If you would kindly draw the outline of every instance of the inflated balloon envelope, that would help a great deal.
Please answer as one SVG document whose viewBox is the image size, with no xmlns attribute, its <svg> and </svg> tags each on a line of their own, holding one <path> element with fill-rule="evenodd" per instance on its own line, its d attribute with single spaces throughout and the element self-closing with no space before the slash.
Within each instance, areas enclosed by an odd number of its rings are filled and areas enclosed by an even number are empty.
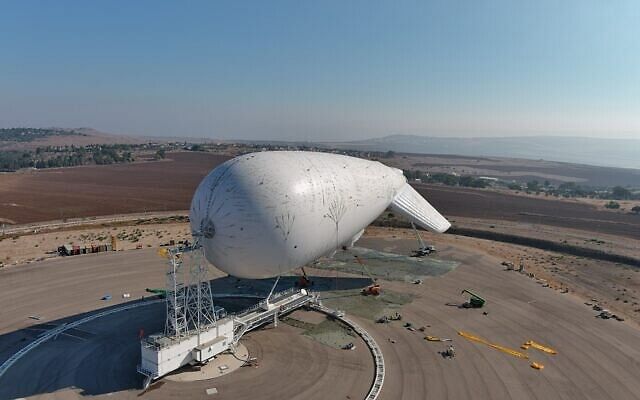
<svg viewBox="0 0 640 400">
<path fill-rule="evenodd" d="M 212 170 L 199 185 L 192 201 L 190 215 L 192 233 L 199 236 L 207 260 L 217 268 L 233 276 L 252 279 L 274 277 L 328 255 L 345 246 L 351 246 L 362 234 L 365 228 L 389 207 L 417 225 L 435 232 L 445 232 L 451 224 L 418 193 L 408 184 L 401 170 L 386 166 L 379 162 L 329 153 L 293 151 L 275 151 L 247 154 L 231 159 Z"/>
</svg>

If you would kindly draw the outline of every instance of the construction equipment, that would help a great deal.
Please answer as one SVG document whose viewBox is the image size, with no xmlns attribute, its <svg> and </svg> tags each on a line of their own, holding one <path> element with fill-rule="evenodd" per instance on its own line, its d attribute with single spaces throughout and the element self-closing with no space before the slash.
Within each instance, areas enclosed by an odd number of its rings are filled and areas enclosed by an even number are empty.
<svg viewBox="0 0 640 400">
<path fill-rule="evenodd" d="M 453 339 L 445 338 L 441 338 L 434 336 L 430 336 L 428 335 L 424 337 L 425 340 L 435 342 L 451 342 L 452 340 Z"/>
<path fill-rule="evenodd" d="M 485 299 L 467 289 L 464 289 L 461 293 L 461 295 L 465 293 L 469 294 L 470 298 L 468 302 L 464 303 L 463 306 L 465 308 L 481 308 L 485 305 L 486 301 Z"/>
<path fill-rule="evenodd" d="M 385 315 L 381 317 L 376 320 L 377 323 L 388 323 L 391 321 L 398 321 L 402 320 L 402 315 L 397 312 L 394 315 L 388 316 Z"/>
<path fill-rule="evenodd" d="M 452 344 L 448 346 L 446 350 L 441 353 L 445 358 L 454 358 L 455 356 L 455 349 L 453 345 L 454 344 Z"/>
<path fill-rule="evenodd" d="M 371 280 L 372 284 L 361 290 L 361 294 L 367 296 L 369 295 L 378 296 L 382 291 L 381 285 L 377 283 L 377 279 L 373 277 L 369 270 L 363 261 L 357 255 L 353 255 L 356 260 L 363 268 Z"/>
<path fill-rule="evenodd" d="M 542 363 L 532 362 L 530 365 L 531 367 L 535 369 L 540 370 L 544 369 L 544 365 L 540 364 Z"/>
<path fill-rule="evenodd" d="M 371 295 L 376 296 L 380 295 L 380 294 L 382 290 L 380 285 L 378 284 L 372 284 L 363 289 L 362 288 L 361 294 L 366 296 Z"/>
<path fill-rule="evenodd" d="M 608 319 L 612 318 L 613 315 L 609 310 L 605 309 L 601 309 L 603 310 L 596 316 L 602 319 Z"/>
<path fill-rule="evenodd" d="M 396 312 L 396 313 L 388 318 L 391 320 L 395 320 L 399 321 L 402 320 L 402 315 L 400 313 Z"/>
<path fill-rule="evenodd" d="M 419 245 L 419 249 L 413 250 L 411 256 L 414 257 L 423 257 L 428 255 L 431 253 L 437 251 L 433 245 L 426 245 L 422 239 L 420 235 L 413 222 L 410 222 L 416 236 Z"/>
<path fill-rule="evenodd" d="M 298 282 L 295 285 L 301 288 L 306 288 L 313 285 L 313 281 L 309 279 L 303 267 L 301 267 L 302 274 L 299 278 Z"/>
<path fill-rule="evenodd" d="M 504 261 L 500 264 L 506 267 L 507 268 L 505 269 L 510 271 L 515 269 L 515 266 L 513 262 L 508 261 Z"/>
<path fill-rule="evenodd" d="M 462 331 L 459 331 L 458 334 L 463 337 L 469 340 L 486 345 L 493 348 L 518 358 L 527 359 L 529 358 L 528 355 L 513 349 L 507 347 L 492 343 L 480 337 L 474 335 L 470 333 Z"/>
<path fill-rule="evenodd" d="M 343 346 L 342 347 L 343 350 L 353 350 L 357 347 L 354 345 L 355 344 L 351 342 Z"/>
<path fill-rule="evenodd" d="M 556 355 L 557 351 L 549 347 L 536 342 L 532 340 L 528 340 L 520 347 L 527 350 L 530 346 L 531 347 L 544 352 L 548 354 Z"/>
</svg>

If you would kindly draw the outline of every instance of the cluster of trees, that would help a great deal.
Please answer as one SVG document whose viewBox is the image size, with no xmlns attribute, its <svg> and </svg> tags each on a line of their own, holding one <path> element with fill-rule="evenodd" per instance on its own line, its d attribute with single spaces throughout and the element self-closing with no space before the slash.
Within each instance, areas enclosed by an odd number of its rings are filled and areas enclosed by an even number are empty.
<svg viewBox="0 0 640 400">
<path fill-rule="evenodd" d="M 469 187 L 484 188 L 489 186 L 489 182 L 485 180 L 472 177 L 473 176 L 460 176 L 444 173 L 436 173 L 430 174 L 417 170 L 403 170 L 404 174 L 407 179 L 412 180 L 419 179 L 423 182 L 434 183 L 439 183 L 451 186 L 458 186 Z"/>
<path fill-rule="evenodd" d="M 636 198 L 631 191 L 623 187 L 620 186 L 616 186 L 612 188 L 611 193 L 611 198 L 615 199 L 616 200 L 628 200 Z"/>
<path fill-rule="evenodd" d="M 542 186 L 535 180 L 527 183 L 525 190 L 528 192 L 544 192 L 555 196 L 570 197 L 584 197 L 605 199 L 618 200 L 628 200 L 639 199 L 640 195 L 634 193 L 630 190 L 621 186 L 616 186 L 606 190 L 599 190 L 589 187 L 577 185 L 575 182 L 568 182 L 560 184 L 556 189 L 546 180 Z M 507 187 L 514 190 L 522 190 L 521 186 L 517 184 L 511 184 Z"/>
<path fill-rule="evenodd" d="M 75 131 L 50 128 L 41 129 L 39 128 L 4 128 L 0 130 L 0 141 L 29 142 L 42 138 L 50 136 L 59 136 L 80 135 L 84 134 Z"/>
<path fill-rule="evenodd" d="M 612 200 L 605 204 L 605 208 L 612 209 L 620 209 L 620 204 L 616 201 Z M 632 207 L 630 211 L 634 214 L 640 214 L 640 205 L 637 205 Z"/>
<path fill-rule="evenodd" d="M 616 186 L 607 190 L 597 190 L 593 188 L 578 185 L 574 182 L 562 183 L 558 187 L 554 187 L 549 181 L 540 182 L 535 179 L 524 184 L 514 183 L 505 183 L 509 189 L 519 191 L 523 190 L 529 193 L 539 193 L 543 192 L 548 195 L 567 197 L 586 197 L 611 200 L 633 200 L 640 199 L 640 193 L 635 193 L 628 189 L 621 186 Z M 490 186 L 490 182 L 470 176 L 460 176 L 444 173 L 435 173 L 431 174 L 418 170 L 404 170 L 404 175 L 410 180 L 420 179 L 422 182 L 431 183 L 440 183 L 444 185 L 483 188 Z M 617 202 L 612 201 L 605 206 L 614 209 L 621 207 Z M 640 206 L 635 206 L 631 211 L 635 213 L 640 213 Z"/>
<path fill-rule="evenodd" d="M 0 171 L 13 171 L 17 170 L 21 168 L 30 167 L 34 166 L 32 157 L 29 152 L 11 151 L 0 152 Z"/>
<path fill-rule="evenodd" d="M 614 201 L 610 201 L 604 205 L 606 206 L 604 207 L 611 209 L 618 209 L 620 208 L 620 204 L 618 202 Z"/>
<path fill-rule="evenodd" d="M 37 148 L 36 151 L 0 151 L 0 170 L 5 171 L 15 171 L 22 168 L 35 168 L 42 169 L 46 168 L 67 167 L 89 164 L 96 164 L 100 165 L 107 164 L 133 162 L 134 158 L 129 145 L 91 145 L 86 147 L 76 146 L 69 146 Z"/>
<path fill-rule="evenodd" d="M 132 162 L 134 159 L 130 151 L 119 152 L 111 146 L 105 146 L 97 149 L 91 152 L 91 157 L 94 163 L 100 165 L 119 163 Z"/>
</svg>

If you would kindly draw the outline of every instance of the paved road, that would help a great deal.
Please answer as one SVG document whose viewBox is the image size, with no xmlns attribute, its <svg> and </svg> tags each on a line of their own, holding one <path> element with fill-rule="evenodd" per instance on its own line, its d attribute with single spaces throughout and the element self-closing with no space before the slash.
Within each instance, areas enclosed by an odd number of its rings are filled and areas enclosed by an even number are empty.
<svg viewBox="0 0 640 400">
<path fill-rule="evenodd" d="M 124 214 L 70 219 L 63 221 L 51 221 L 34 223 L 17 225 L 4 225 L 0 226 L 0 235 L 10 236 L 13 235 L 20 235 L 64 229 L 68 229 L 76 227 L 95 226 L 102 226 L 108 224 L 120 223 L 157 218 L 163 218 L 177 216 L 188 216 L 188 210 L 174 210 L 176 211 L 154 212 Z"/>
</svg>

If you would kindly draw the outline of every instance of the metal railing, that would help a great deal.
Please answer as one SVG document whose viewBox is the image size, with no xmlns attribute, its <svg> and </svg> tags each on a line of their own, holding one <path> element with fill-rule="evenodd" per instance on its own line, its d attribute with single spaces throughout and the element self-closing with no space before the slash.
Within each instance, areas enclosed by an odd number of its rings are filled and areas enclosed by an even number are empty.
<svg viewBox="0 0 640 400">
<path fill-rule="evenodd" d="M 265 308 L 266 301 L 261 302 L 256 305 L 249 308 L 234 316 L 234 339 L 233 343 L 237 343 L 246 332 L 256 328 L 268 322 L 277 314 L 283 314 L 300 307 L 316 299 L 318 297 L 312 293 L 303 294 L 295 288 L 291 288 L 277 293 L 272 297 L 271 304 L 276 303 L 286 297 L 292 297 L 297 294 L 301 295 L 290 302 L 269 310 Z M 255 316 L 251 316 L 251 313 L 257 313 Z"/>
<path fill-rule="evenodd" d="M 319 303 L 312 303 L 311 308 L 331 316 L 341 321 L 350 327 L 365 341 L 371 352 L 374 360 L 375 370 L 375 376 L 371 387 L 365 399 L 368 400 L 375 400 L 379 395 L 383 385 L 385 376 L 385 369 L 384 358 L 381 350 L 371 335 L 353 321 L 341 315 L 336 311 L 325 306 Z"/>
</svg>

